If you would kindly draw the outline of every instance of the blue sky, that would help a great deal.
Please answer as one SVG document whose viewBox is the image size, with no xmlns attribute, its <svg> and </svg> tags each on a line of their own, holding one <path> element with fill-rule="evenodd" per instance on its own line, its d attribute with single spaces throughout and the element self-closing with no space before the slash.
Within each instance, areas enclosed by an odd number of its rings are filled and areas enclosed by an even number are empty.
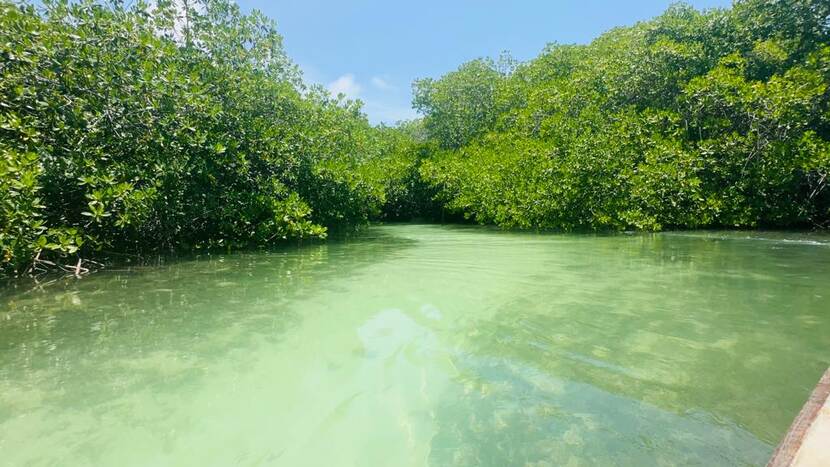
<svg viewBox="0 0 830 467">
<path fill-rule="evenodd" d="M 373 123 L 392 122 L 417 116 L 411 108 L 411 83 L 415 78 L 438 77 L 466 61 L 483 56 L 497 57 L 502 50 L 508 50 L 517 59 L 526 60 L 536 56 L 548 42 L 586 43 L 612 27 L 632 24 L 658 15 L 674 2 L 670 0 L 586 0 L 576 1 L 554 0 L 545 1 L 505 0 L 432 0 L 410 1 L 350 0 L 346 1 L 318 0 L 236 0 L 245 11 L 256 7 L 277 21 L 288 54 L 302 69 L 307 82 L 318 83 L 364 101 L 364 110 Z M 690 0 L 690 4 L 698 8 L 728 7 L 731 0 Z"/>
</svg>

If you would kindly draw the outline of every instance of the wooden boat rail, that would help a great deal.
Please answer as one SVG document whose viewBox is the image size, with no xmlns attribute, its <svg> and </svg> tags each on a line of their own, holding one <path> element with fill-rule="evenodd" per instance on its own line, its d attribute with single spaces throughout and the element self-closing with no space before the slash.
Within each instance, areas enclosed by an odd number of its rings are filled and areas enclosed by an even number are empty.
<svg viewBox="0 0 830 467">
<path fill-rule="evenodd" d="M 830 465 L 825 462 L 830 461 L 830 439 L 821 440 L 813 437 L 822 437 L 830 431 L 830 404 L 828 397 L 830 393 L 830 368 L 828 368 L 777 448 L 766 467 L 798 467 Z"/>
</svg>

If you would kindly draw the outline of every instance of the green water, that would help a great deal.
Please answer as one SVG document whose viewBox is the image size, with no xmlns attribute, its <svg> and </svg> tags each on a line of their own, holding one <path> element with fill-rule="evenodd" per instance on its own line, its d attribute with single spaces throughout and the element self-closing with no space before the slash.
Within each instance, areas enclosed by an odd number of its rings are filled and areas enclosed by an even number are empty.
<svg viewBox="0 0 830 467">
<path fill-rule="evenodd" d="M 830 360 L 830 237 L 779 233 L 680 233 L 597 236 L 504 233 L 485 228 L 399 225 L 374 227 L 358 239 L 270 252 L 216 256 L 153 267 L 107 271 L 79 280 L 61 281 L 38 290 L 6 289 L 0 297 L 0 466 L 390 466 L 763 465 Z"/>
</svg>

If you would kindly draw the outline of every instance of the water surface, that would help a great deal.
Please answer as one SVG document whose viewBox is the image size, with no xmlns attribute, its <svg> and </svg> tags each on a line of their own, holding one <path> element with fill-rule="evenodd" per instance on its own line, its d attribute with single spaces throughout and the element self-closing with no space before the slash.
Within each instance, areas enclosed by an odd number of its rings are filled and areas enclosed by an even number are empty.
<svg viewBox="0 0 830 467">
<path fill-rule="evenodd" d="M 830 237 L 782 233 L 678 233 L 595 236 L 510 233 L 485 228 L 420 225 L 375 226 L 358 239 L 270 252 L 214 256 L 157 266 L 108 271 L 31 290 L 6 288 L 0 294 L 0 466 L 398 466 L 763 465 L 830 360 Z"/>
</svg>

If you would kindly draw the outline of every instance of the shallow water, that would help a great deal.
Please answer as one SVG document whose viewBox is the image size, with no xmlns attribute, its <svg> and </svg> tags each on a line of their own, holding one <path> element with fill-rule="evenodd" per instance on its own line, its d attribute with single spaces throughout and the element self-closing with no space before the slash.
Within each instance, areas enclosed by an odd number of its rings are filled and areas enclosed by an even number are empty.
<svg viewBox="0 0 830 467">
<path fill-rule="evenodd" d="M 375 226 L 358 239 L 264 253 L 233 254 L 98 274 L 29 291 L 6 289 L 0 297 L 0 465 L 31 466 L 283 466 L 763 465 L 830 360 L 830 237 L 804 234 L 770 233 L 680 233 L 597 236 L 508 233 L 484 228 L 419 225 Z"/>
</svg>

